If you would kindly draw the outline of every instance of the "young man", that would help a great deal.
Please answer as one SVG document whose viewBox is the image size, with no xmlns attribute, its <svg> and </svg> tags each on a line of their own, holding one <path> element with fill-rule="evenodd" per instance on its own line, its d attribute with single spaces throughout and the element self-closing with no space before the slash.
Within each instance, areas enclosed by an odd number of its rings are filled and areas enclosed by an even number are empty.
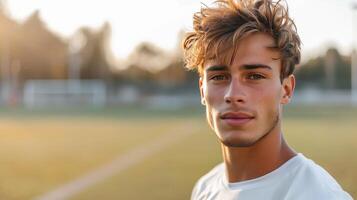
<svg viewBox="0 0 357 200">
<path fill-rule="evenodd" d="M 283 199 L 316 200 L 339 200 L 352 199 L 324 169 L 288 146 L 282 134 L 281 121 L 283 105 L 290 102 L 295 87 L 294 66 L 300 62 L 300 40 L 293 21 L 281 1 L 275 2 L 268 0 L 218 0 L 213 7 L 205 7 L 199 12 L 194 15 L 194 28 L 193 32 L 188 33 L 183 42 L 185 57 L 188 69 L 197 69 L 200 75 L 199 82 L 202 104 L 206 106 L 207 119 L 210 126 L 215 132 L 221 143 L 224 162 L 213 169 L 199 180 L 195 186 L 192 195 L 193 200 L 213 199 L 222 200 L 279 200 Z"/>
</svg>

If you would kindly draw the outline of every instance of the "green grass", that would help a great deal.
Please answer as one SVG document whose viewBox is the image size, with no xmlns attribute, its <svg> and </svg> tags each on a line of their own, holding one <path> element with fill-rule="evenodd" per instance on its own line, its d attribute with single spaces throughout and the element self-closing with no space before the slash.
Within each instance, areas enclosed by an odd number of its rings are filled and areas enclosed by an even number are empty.
<svg viewBox="0 0 357 200">
<path fill-rule="evenodd" d="M 0 199 L 28 199 L 34 196 L 39 195 L 74 178 L 107 162 L 109 162 L 118 155 L 165 133 L 172 130 L 180 122 L 162 119 L 159 127 L 157 122 L 149 119 L 129 120 L 91 119 L 87 117 L 81 118 L 76 117 L 60 118 L 40 119 L 1 119 L 0 132 Z"/>
<path fill-rule="evenodd" d="M 121 174 L 115 176 L 92 188 L 73 198 L 77 200 L 83 199 L 144 199 L 165 199 L 176 200 L 189 199 L 192 188 L 197 179 L 210 168 L 220 161 L 220 149 L 213 133 L 206 128 L 204 121 L 196 120 L 196 126 L 201 127 L 201 129 L 191 136 L 181 142 L 171 146 L 160 153 L 150 157 L 141 164 L 134 167 Z"/>
<path fill-rule="evenodd" d="M 157 110 L 128 108 L 124 109 L 116 108 L 105 110 L 78 110 L 67 112 L 49 111 L 3 110 L 0 116 L 0 199 L 30 199 L 83 174 L 134 148 L 149 142 L 163 134 L 174 131 L 179 127 L 185 126 L 187 122 L 194 123 L 193 127 L 186 128 L 197 130 L 194 134 L 181 141 L 169 146 L 158 153 L 149 157 L 139 164 L 96 185 L 73 197 L 74 200 L 89 199 L 162 199 L 188 199 L 195 181 L 222 160 L 219 145 L 214 134 L 207 126 L 202 112 L 198 109 L 194 110 L 164 111 Z M 344 107 L 288 107 L 284 115 L 284 134 L 290 145 L 328 170 L 353 197 L 357 197 L 357 158 L 357 128 L 354 124 L 357 118 L 357 108 Z"/>
</svg>

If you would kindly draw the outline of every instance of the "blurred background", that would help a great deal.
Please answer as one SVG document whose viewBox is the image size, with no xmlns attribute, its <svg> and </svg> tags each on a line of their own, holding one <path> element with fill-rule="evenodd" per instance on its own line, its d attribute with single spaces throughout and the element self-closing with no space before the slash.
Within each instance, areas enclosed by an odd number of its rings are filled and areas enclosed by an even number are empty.
<svg viewBox="0 0 357 200">
<path fill-rule="evenodd" d="M 0 199 L 189 199 L 192 188 L 197 179 L 222 160 L 219 146 L 214 134 L 206 125 L 204 109 L 200 104 L 197 75 L 184 69 L 182 53 L 180 44 L 185 32 L 192 30 L 192 15 L 204 4 L 210 5 L 213 1 L 167 0 L 139 1 L 90 1 L 0 0 Z M 308 2 L 287 0 L 291 14 L 295 21 L 302 40 L 302 63 L 296 68 L 297 86 L 292 103 L 285 108 L 284 133 L 291 146 L 327 169 L 353 197 L 357 197 L 357 126 L 357 59 L 355 50 L 357 38 L 357 1 L 347 0 L 312 0 Z"/>
</svg>

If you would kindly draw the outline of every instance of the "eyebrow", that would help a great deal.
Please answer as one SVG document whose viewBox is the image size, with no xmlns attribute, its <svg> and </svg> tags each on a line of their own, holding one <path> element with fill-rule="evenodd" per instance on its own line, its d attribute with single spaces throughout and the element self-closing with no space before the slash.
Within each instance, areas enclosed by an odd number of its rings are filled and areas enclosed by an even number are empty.
<svg viewBox="0 0 357 200">
<path fill-rule="evenodd" d="M 208 67 L 206 70 L 206 72 L 211 71 L 227 71 L 228 69 L 228 67 L 224 65 L 215 65 Z"/>
<path fill-rule="evenodd" d="M 269 66 L 264 64 L 244 64 L 246 65 L 242 65 L 240 68 L 240 69 L 245 70 L 250 70 L 262 68 L 265 69 L 271 70 L 273 69 Z"/>
<path fill-rule="evenodd" d="M 273 69 L 269 66 L 264 64 L 245 64 L 240 67 L 241 70 L 252 70 L 261 68 L 264 69 L 272 70 Z M 206 72 L 213 71 L 227 71 L 228 69 L 229 68 L 225 65 L 215 65 L 208 67 L 206 70 Z"/>
</svg>

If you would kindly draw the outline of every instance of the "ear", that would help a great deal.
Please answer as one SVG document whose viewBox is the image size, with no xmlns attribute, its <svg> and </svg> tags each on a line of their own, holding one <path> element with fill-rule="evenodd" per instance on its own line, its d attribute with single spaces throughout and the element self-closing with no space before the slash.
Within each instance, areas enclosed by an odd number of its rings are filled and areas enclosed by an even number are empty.
<svg viewBox="0 0 357 200">
<path fill-rule="evenodd" d="M 288 104 L 291 100 L 295 87 L 296 80 L 294 75 L 289 75 L 288 77 L 284 78 L 282 85 L 282 94 L 280 102 L 282 104 Z"/>
<path fill-rule="evenodd" d="M 206 105 L 204 94 L 203 87 L 203 79 L 201 76 L 199 79 L 199 87 L 201 99 L 201 103 L 202 105 Z"/>
</svg>

